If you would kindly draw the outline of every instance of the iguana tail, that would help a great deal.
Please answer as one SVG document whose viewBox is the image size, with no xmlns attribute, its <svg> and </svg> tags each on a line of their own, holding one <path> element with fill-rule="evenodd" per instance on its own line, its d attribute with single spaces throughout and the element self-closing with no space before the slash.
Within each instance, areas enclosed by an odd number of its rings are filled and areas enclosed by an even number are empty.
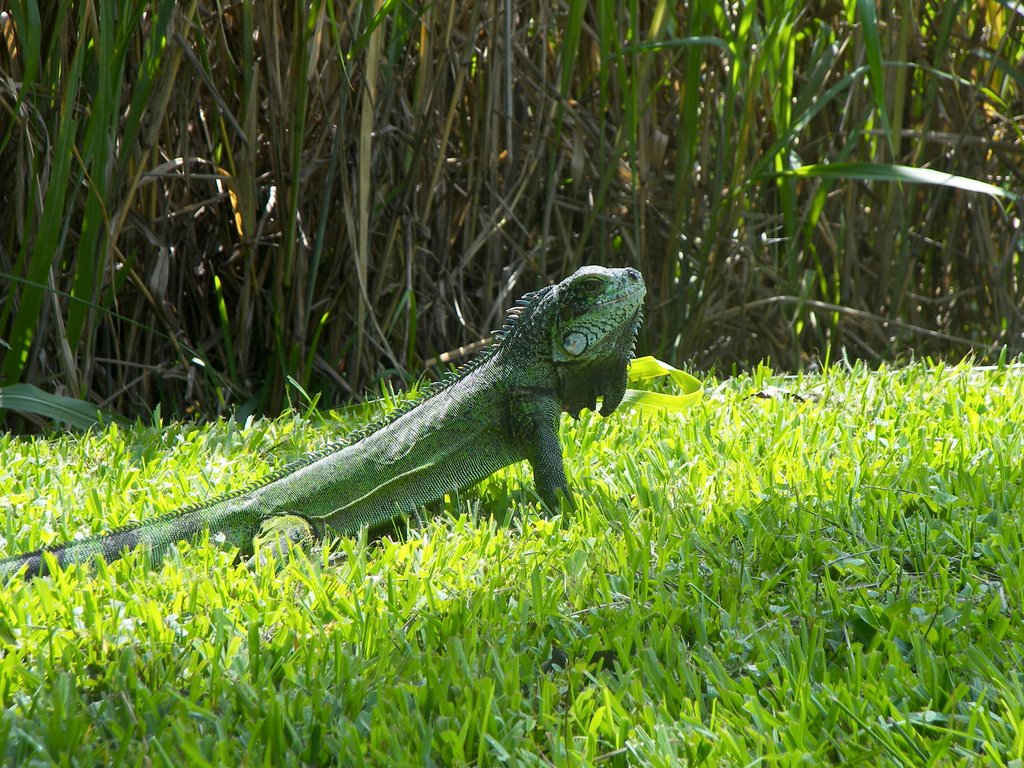
<svg viewBox="0 0 1024 768">
<path fill-rule="evenodd" d="M 233 543 L 242 547 L 251 546 L 252 531 L 239 531 L 237 510 L 229 503 L 222 502 L 207 506 L 190 507 L 155 518 L 123 527 L 109 533 L 49 546 L 27 553 L 0 560 L 0 584 L 20 573 L 27 579 L 49 575 L 47 553 L 51 554 L 60 568 L 91 562 L 98 556 L 107 562 L 115 560 L 127 553 L 139 549 L 147 551 L 153 566 L 158 565 L 171 546 L 183 540 L 194 541 L 205 531 L 230 531 L 235 534 L 227 537 Z"/>
</svg>

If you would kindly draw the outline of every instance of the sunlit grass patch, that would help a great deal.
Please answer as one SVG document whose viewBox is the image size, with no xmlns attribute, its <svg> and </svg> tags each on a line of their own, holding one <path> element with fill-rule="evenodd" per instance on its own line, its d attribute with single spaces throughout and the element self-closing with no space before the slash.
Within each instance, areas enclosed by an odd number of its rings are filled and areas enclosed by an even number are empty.
<svg viewBox="0 0 1024 768">
<path fill-rule="evenodd" d="M 721 384 L 708 383 L 705 399 L 683 415 L 618 414 L 565 422 L 562 438 L 578 510 L 543 520 L 533 505 L 529 467 L 513 466 L 412 524 L 404 536 L 344 540 L 281 568 L 250 571 L 212 541 L 184 547 L 160 571 L 147 570 L 139 557 L 5 588 L 0 604 L 0 752 L 6 762 L 206 764 L 364 763 L 669 764 L 829 763 L 836 764 L 1009 764 L 1024 757 L 1024 647 L 1021 507 L 1024 372 L 1017 368 L 919 367 L 780 378 L 763 369 Z M 320 419 L 294 416 L 248 423 L 121 428 L 47 440 L 0 438 L 0 495 L 7 510 L 5 553 L 152 514 L 241 484 L 345 431 L 366 413 Z"/>
</svg>

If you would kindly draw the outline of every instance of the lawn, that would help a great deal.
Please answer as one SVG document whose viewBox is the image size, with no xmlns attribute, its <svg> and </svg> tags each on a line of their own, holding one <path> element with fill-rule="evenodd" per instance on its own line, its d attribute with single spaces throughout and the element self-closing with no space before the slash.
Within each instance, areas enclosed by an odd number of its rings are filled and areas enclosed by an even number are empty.
<svg viewBox="0 0 1024 768">
<path fill-rule="evenodd" d="M 681 416 L 589 415 L 563 426 L 566 464 L 579 509 L 547 520 L 538 514 L 527 465 L 510 468 L 381 541 L 345 540 L 308 559 L 251 571 L 212 541 L 181 549 L 162 569 L 149 572 L 139 558 L 3 588 L 0 606 L 0 761 L 10 764 L 121 765 L 393 764 L 640 765 L 982 764 L 1019 766 L 1024 755 L 1024 533 L 1021 490 L 1024 479 L 1024 369 L 913 365 L 905 369 L 840 371 L 783 380 L 764 370 L 707 386 L 704 400 Z M 367 420 L 379 404 L 330 414 L 296 413 L 274 420 L 122 427 L 45 439 L 0 437 L 0 504 L 7 514 L 0 554 L 154 515 L 243 484 Z"/>
</svg>

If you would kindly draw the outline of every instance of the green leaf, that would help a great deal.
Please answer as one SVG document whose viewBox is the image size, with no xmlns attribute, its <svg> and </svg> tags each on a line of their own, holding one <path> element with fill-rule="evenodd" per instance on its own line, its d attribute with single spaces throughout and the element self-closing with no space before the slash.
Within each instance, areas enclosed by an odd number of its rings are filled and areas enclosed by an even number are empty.
<svg viewBox="0 0 1024 768">
<path fill-rule="evenodd" d="M 974 179 L 925 168 L 916 168 L 902 165 L 861 162 L 841 162 L 837 163 L 804 165 L 782 173 L 802 177 L 811 177 L 831 179 L 851 179 L 933 185 L 951 187 L 967 192 L 982 193 L 997 197 L 1015 200 L 1020 199 L 1020 195 L 998 186 Z"/>
<path fill-rule="evenodd" d="M 114 421 L 127 425 L 126 420 L 87 401 L 48 393 L 31 384 L 22 383 L 0 388 L 0 411 L 7 409 L 42 416 L 81 429 L 85 429 Z"/>
<path fill-rule="evenodd" d="M 880 33 L 874 0 L 857 0 L 856 4 L 864 38 L 864 45 L 869 73 L 869 80 L 873 97 L 887 138 L 891 141 L 890 121 L 887 106 Z"/>
<path fill-rule="evenodd" d="M 678 386 L 683 394 L 675 395 L 631 389 L 627 389 L 622 401 L 622 405 L 644 411 L 660 411 L 681 412 L 699 401 L 703 395 L 702 383 L 691 375 L 651 356 L 644 356 L 633 360 L 630 366 L 629 375 L 629 382 L 639 382 L 667 376 Z"/>
</svg>

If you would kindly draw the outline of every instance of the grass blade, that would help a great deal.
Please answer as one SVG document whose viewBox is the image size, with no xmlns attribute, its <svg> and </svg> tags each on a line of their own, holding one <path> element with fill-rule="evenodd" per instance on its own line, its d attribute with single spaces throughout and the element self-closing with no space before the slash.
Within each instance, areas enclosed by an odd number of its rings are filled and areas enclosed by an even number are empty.
<svg viewBox="0 0 1024 768">
<path fill-rule="evenodd" d="M 1020 194 L 989 183 L 953 174 L 926 168 L 917 168 L 896 164 L 853 162 L 805 165 L 791 170 L 785 174 L 800 177 L 812 177 L 835 180 L 849 180 L 878 181 L 932 185 L 955 188 L 966 192 L 987 194 L 991 196 L 1015 201 L 1020 199 Z"/>
<path fill-rule="evenodd" d="M 85 429 L 115 422 L 126 426 L 128 421 L 87 401 L 48 393 L 31 384 L 22 383 L 0 388 L 0 411 L 8 410 L 40 416 L 79 429 Z"/>
<path fill-rule="evenodd" d="M 9 350 L 5 358 L 2 373 L 2 381 L 14 383 L 21 379 L 37 327 L 47 284 L 47 277 L 53 265 L 68 224 L 65 205 L 71 174 L 71 163 L 78 124 L 76 117 L 76 96 L 81 79 L 88 38 L 84 33 L 85 17 L 83 13 L 79 43 L 66 78 L 60 108 L 62 118 L 44 196 L 42 215 L 34 242 L 27 238 L 22 244 L 23 275 L 26 279 L 8 339 Z"/>
</svg>

